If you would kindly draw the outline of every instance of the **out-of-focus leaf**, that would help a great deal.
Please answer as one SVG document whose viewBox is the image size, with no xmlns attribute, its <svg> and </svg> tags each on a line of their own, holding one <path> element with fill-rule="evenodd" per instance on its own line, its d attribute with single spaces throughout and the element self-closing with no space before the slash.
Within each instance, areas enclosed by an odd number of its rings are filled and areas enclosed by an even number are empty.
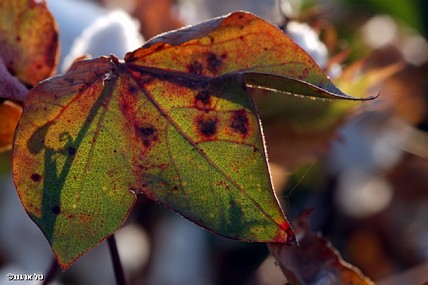
<svg viewBox="0 0 428 285">
<path fill-rule="evenodd" d="M 18 0 L 12 1 L 4 0 L 0 0 L 0 76 L 4 77 L 3 73 L 5 68 L 12 75 L 17 77 L 20 81 L 30 85 L 34 85 L 53 74 L 56 67 L 58 55 L 58 37 L 56 25 L 52 16 L 48 10 L 45 1 L 27 0 Z M 1 89 L 0 96 L 11 99 L 19 100 L 22 98 L 13 98 L 14 94 L 9 94 Z"/>
<path fill-rule="evenodd" d="M 5 102 L 0 103 L 0 152 L 10 150 L 12 146 L 15 129 L 17 125 L 22 112 L 22 107 L 12 102 L 8 101 L 3 101 Z"/>
<path fill-rule="evenodd" d="M 292 169 L 303 164 L 311 162 L 327 149 L 330 141 L 334 138 L 335 131 L 361 103 L 349 101 L 312 101 L 297 97 L 285 97 L 275 93 L 257 90 L 251 90 L 263 123 L 268 152 L 270 160 L 288 169 Z M 356 97 L 361 98 L 372 96 L 380 91 L 376 86 L 402 69 L 402 64 L 398 63 L 382 68 L 374 69 L 366 73 L 359 72 L 364 64 L 364 60 L 344 69 L 342 75 L 334 81 L 340 89 L 348 94 L 352 94 Z"/>
<path fill-rule="evenodd" d="M 299 245 L 288 246 L 283 244 L 273 243 L 268 244 L 269 249 L 278 262 L 280 267 L 290 284 L 295 285 L 326 284 L 340 284 L 361 285 L 374 284 L 371 280 L 363 275 L 359 269 L 344 261 L 337 250 L 324 238 L 318 233 L 313 232 L 310 228 L 308 221 L 311 210 L 306 210 L 300 214 L 293 223 L 298 239 Z"/>
<path fill-rule="evenodd" d="M 136 195 L 142 193 L 217 234 L 246 241 L 294 243 L 295 237 L 278 203 L 272 188 L 258 115 L 245 85 L 249 82 L 254 87 L 315 97 L 342 99 L 355 99 L 340 92 L 309 56 L 278 29 L 250 13 L 238 12 L 230 15 L 163 35 L 150 41 L 140 49 L 126 55 L 124 63 L 120 63 L 114 56 L 76 62 L 67 73 L 42 82 L 32 90 L 24 104 L 24 115 L 20 121 L 14 146 L 13 172 L 19 195 L 26 210 L 47 237 L 62 268 L 66 268 L 80 256 L 114 232 L 125 220 L 135 201 Z"/>
<path fill-rule="evenodd" d="M 140 24 L 140 30 L 143 36 L 147 39 L 159 34 L 170 30 L 179 28 L 183 26 L 183 24 L 177 16 L 177 13 L 174 13 L 174 5 L 176 5 L 175 1 L 171 0 L 159 0 L 155 1 L 149 0 L 140 0 L 136 2 L 136 6 L 133 12 L 134 17 L 139 20 Z M 160 14 L 163 17 L 159 17 Z"/>
<path fill-rule="evenodd" d="M 384 67 L 371 69 L 364 72 L 361 72 L 363 68 L 366 63 L 365 61 L 358 61 L 344 70 L 341 76 L 334 81 L 342 90 L 346 90 L 346 92 L 356 92 L 354 96 L 359 97 L 365 97 L 368 93 L 373 92 L 373 87 L 394 75 L 398 72 L 404 68 L 404 62 L 398 62 Z"/>
<path fill-rule="evenodd" d="M 28 89 L 14 76 L 10 74 L 3 62 L 2 58 L 0 56 L 0 98 L 10 99 L 21 102 L 25 99 L 28 93 Z"/>
</svg>

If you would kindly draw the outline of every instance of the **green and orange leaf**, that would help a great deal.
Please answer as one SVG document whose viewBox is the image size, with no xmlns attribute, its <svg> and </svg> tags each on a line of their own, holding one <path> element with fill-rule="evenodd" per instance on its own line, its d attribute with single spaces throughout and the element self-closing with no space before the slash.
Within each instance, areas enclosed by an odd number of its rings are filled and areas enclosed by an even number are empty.
<svg viewBox="0 0 428 285">
<path fill-rule="evenodd" d="M 239 12 L 199 25 L 165 34 L 148 42 L 141 48 L 126 55 L 124 63 L 112 56 L 76 62 L 67 73 L 42 82 L 33 89 L 24 105 L 24 112 L 18 127 L 14 147 L 13 169 L 15 181 L 21 201 L 29 214 L 42 230 L 50 243 L 61 267 L 65 269 L 80 256 L 109 236 L 124 222 L 135 201 L 138 194 L 144 194 L 198 224 L 220 235 L 246 241 L 295 243 L 295 236 L 273 192 L 259 119 L 253 102 L 247 91 L 247 85 L 281 92 L 298 93 L 303 96 L 339 99 L 355 99 L 340 92 L 325 76 L 312 59 L 278 29 L 252 14 Z"/>
</svg>

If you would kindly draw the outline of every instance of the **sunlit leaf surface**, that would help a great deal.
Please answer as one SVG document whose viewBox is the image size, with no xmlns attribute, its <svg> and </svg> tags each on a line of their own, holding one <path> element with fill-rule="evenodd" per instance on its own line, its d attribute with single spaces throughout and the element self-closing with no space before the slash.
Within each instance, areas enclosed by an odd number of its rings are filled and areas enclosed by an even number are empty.
<svg viewBox="0 0 428 285">
<path fill-rule="evenodd" d="M 196 223 L 220 235 L 246 241 L 295 243 L 295 236 L 278 203 L 271 184 L 260 123 L 252 100 L 247 93 L 247 86 L 322 98 L 353 99 L 342 93 L 328 80 L 312 59 L 278 29 L 252 14 L 239 12 L 198 25 L 166 34 L 147 42 L 142 48 L 126 55 L 124 63 L 112 56 L 76 62 L 66 74 L 44 81 L 33 89 L 24 105 L 24 114 L 19 124 L 14 147 L 13 171 L 19 195 L 26 210 L 47 237 L 62 268 L 66 268 L 81 255 L 113 233 L 125 220 L 135 201 L 137 194 L 143 194 L 170 208 Z"/>
</svg>

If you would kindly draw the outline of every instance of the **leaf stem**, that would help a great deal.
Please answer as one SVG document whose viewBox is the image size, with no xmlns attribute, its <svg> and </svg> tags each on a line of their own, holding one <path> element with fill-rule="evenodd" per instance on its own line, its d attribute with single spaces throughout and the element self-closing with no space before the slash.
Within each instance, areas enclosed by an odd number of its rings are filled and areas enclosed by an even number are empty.
<svg viewBox="0 0 428 285">
<path fill-rule="evenodd" d="M 114 234 L 107 239 L 110 252 L 112 259 L 115 275 L 117 285 L 126 285 L 124 273 L 120 259 Z"/>
<path fill-rule="evenodd" d="M 60 267 L 59 267 L 57 262 L 54 258 L 49 268 L 49 271 L 45 274 L 44 279 L 42 285 L 46 285 L 50 283 L 56 276 L 60 271 Z"/>
</svg>

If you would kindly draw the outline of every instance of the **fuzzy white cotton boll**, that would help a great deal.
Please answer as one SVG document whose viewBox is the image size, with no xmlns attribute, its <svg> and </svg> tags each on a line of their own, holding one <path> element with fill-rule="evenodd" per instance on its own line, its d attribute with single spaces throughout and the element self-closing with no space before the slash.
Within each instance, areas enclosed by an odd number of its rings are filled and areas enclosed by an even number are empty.
<svg viewBox="0 0 428 285">
<path fill-rule="evenodd" d="M 338 183 L 339 186 L 335 197 L 335 201 L 343 212 L 352 217 L 361 219 L 369 217 L 380 212 L 389 206 L 393 196 L 392 186 L 383 178 L 374 174 L 367 172 L 366 170 L 352 169 L 344 172 L 340 177 Z"/>
<path fill-rule="evenodd" d="M 303 2 L 302 4 L 302 0 L 278 0 L 279 2 L 280 9 L 281 9 L 283 13 L 289 17 L 294 18 L 292 17 L 297 17 L 301 9 Z"/>
<path fill-rule="evenodd" d="M 129 224 L 116 232 L 117 247 L 121 258 L 122 265 L 124 269 L 127 273 L 134 273 L 141 269 L 148 260 L 150 251 L 150 245 L 149 238 L 147 234 L 144 229 L 138 226 L 133 224 Z"/>
<path fill-rule="evenodd" d="M 314 59 L 321 68 L 323 68 L 326 66 L 328 58 L 328 52 L 327 48 L 319 39 L 318 35 L 309 25 L 292 21 L 287 24 L 286 30 L 286 34 L 288 35 Z"/>
<path fill-rule="evenodd" d="M 70 52 L 65 58 L 62 66 L 62 70 L 65 71 L 68 69 L 75 59 L 88 54 L 94 57 L 113 54 L 121 59 L 128 52 L 136 49 L 142 45 L 144 41 L 139 32 L 139 24 L 131 18 L 127 13 L 121 10 L 115 10 L 99 18 L 82 32 L 81 36 L 76 39 L 73 44 Z"/>
</svg>

